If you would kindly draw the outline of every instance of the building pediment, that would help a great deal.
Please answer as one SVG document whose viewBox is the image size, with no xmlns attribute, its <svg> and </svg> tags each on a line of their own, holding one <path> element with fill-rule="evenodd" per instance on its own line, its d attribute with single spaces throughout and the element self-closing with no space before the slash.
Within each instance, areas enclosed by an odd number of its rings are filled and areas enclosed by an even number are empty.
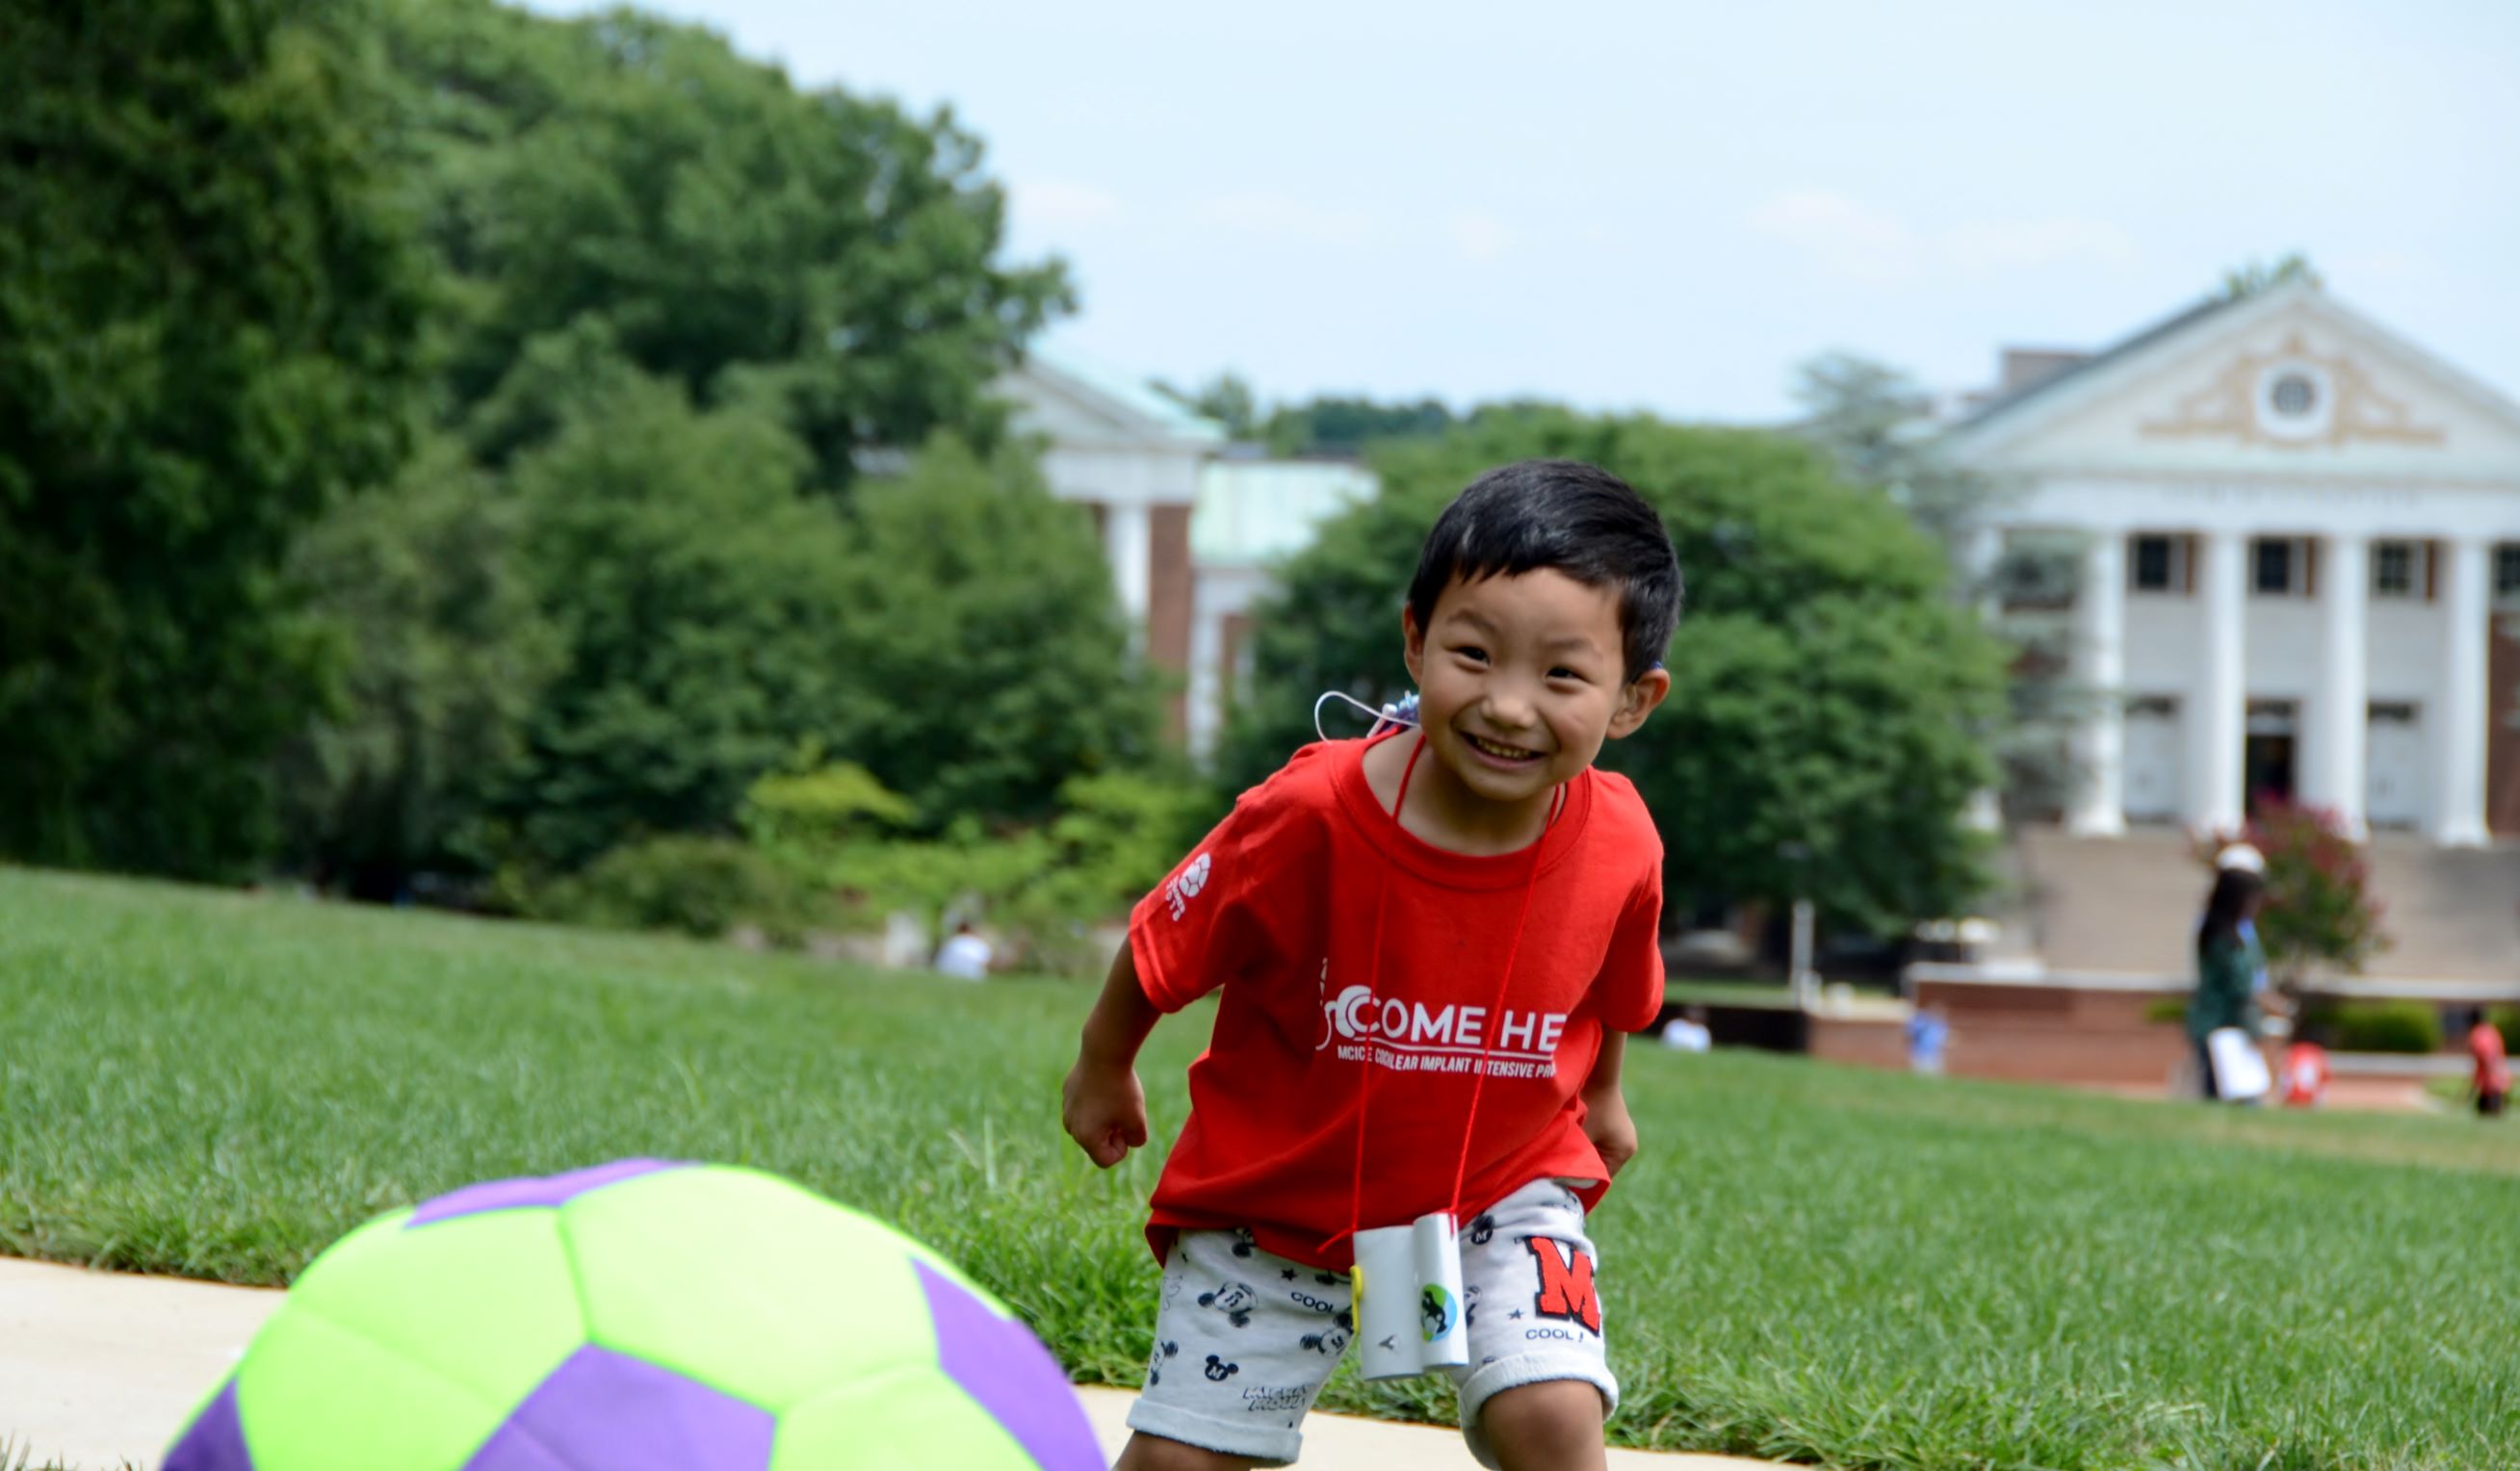
<svg viewBox="0 0 2520 1471">
<path fill-rule="evenodd" d="M 1222 427 L 1133 379 L 1063 356 L 1053 356 L 1036 349 L 1018 366 L 1000 376 L 993 390 L 1012 405 L 1018 429 L 1047 437 L 1056 444 L 1208 452 L 1227 439 Z"/>
<path fill-rule="evenodd" d="M 1979 412 L 1953 432 L 1953 445 L 1963 458 L 1990 469 L 2036 473 L 2063 471 L 2479 482 L 2520 487 L 2520 408 L 2434 356 L 2354 313 L 2319 289 L 2303 283 L 2237 302 L 2202 306 Z"/>
</svg>

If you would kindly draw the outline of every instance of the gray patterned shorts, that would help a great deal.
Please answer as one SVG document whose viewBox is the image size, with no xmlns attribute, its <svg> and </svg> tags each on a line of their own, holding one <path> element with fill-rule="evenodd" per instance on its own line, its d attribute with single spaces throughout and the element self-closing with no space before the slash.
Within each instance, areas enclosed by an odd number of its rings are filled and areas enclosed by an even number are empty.
<svg viewBox="0 0 2520 1471">
<path fill-rule="evenodd" d="M 1306 1267 L 1257 1248 L 1246 1231 L 1181 1232 L 1163 1273 L 1155 1345 L 1144 1390 L 1127 1418 L 1136 1431 L 1272 1465 L 1292 1464 L 1301 1447 L 1300 1425 L 1352 1337 L 1350 1283 L 1346 1275 Z M 1500 1391 L 1533 1383 L 1573 1379 L 1594 1385 L 1603 1397 L 1605 1416 L 1617 1407 L 1618 1387 L 1606 1364 L 1596 1278 L 1598 1255 L 1586 1233 L 1582 1204 L 1565 1184 L 1544 1180 L 1518 1189 L 1460 1231 L 1470 1365 L 1449 1371 L 1459 1388 L 1463 1434 L 1481 1466 L 1496 1465 L 1477 1421 L 1487 1400 Z"/>
</svg>

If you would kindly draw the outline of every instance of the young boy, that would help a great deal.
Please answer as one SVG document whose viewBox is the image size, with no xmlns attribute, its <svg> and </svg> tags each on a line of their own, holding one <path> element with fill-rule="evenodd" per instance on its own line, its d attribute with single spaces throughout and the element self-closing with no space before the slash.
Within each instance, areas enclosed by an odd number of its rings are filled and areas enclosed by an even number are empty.
<svg viewBox="0 0 2520 1471">
<path fill-rule="evenodd" d="M 1618 1396 L 1604 1357 L 1596 1256 L 1584 1219 L 1637 1144 L 1618 1080 L 1624 1033 L 1648 1028 L 1660 1007 L 1660 840 L 1630 782 L 1591 768 L 1605 739 L 1635 733 L 1670 689 L 1660 661 L 1679 613 L 1681 578 L 1670 541 L 1649 506 L 1616 476 L 1578 463 L 1526 461 L 1482 475 L 1444 512 L 1426 540 L 1402 618 L 1406 663 L 1419 690 L 1418 728 L 1307 747 L 1254 790 L 1136 911 L 1062 1092 L 1066 1131 L 1103 1168 L 1148 1140 L 1148 1119 L 1133 1062 L 1157 1017 L 1222 989 L 1210 1046 L 1190 1069 L 1191 1112 L 1154 1191 L 1148 1236 L 1164 1268 L 1153 1356 L 1118 1471 L 1229 1471 L 1294 1460 L 1302 1421 L 1352 1334 L 1352 1234 L 1451 1209 L 1459 1226 L 1469 1366 L 1455 1371 L 1468 1446 L 1481 1464 L 1515 1471 L 1604 1466 L 1603 1424 Z"/>
</svg>

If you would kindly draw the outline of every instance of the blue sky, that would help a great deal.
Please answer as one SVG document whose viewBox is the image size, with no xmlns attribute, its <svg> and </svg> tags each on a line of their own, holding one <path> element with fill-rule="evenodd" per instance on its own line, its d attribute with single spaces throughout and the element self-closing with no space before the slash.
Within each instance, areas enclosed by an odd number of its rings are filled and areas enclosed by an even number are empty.
<svg viewBox="0 0 2520 1471">
<path fill-rule="evenodd" d="M 1066 257 L 1084 302 L 1047 340 L 1121 369 L 1192 381 L 1233 368 L 1273 400 L 1328 390 L 1469 400 L 1525 393 L 1705 420 L 1782 416 L 1794 363 L 1831 347 L 1890 360 L 1942 389 L 1980 386 L 2001 344 L 2098 346 L 2194 300 L 2231 264 L 2305 249 L 2339 295 L 2507 393 L 2520 398 L 2520 2 L 2490 0 L 1870 3 L 1867 0 L 1530 5 L 1285 1 L 1268 6 L 677 0 L 649 8 L 712 24 L 800 80 L 954 108 L 1013 196 L 1012 253 Z"/>
</svg>

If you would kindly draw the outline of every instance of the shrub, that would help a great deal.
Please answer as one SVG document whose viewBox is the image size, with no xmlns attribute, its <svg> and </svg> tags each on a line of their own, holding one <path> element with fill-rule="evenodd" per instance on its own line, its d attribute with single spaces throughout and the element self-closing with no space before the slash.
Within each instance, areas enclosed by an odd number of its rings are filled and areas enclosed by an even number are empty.
<svg viewBox="0 0 2520 1471">
<path fill-rule="evenodd" d="M 2505 1006 L 2489 1007 L 2487 1018 L 2496 1028 L 2502 1038 L 2507 1050 L 2520 1050 L 2520 1006 Z"/>
<path fill-rule="evenodd" d="M 1097 925 L 1119 916 L 1165 874 L 1211 814 L 1211 793 L 1187 780 L 1161 775 L 1108 774 L 1072 778 L 1058 789 L 1059 813 L 1045 825 L 992 831 L 968 814 L 931 839 L 901 834 L 912 816 L 909 807 L 862 769 L 845 762 L 817 766 L 818 752 L 801 753 L 794 770 L 756 780 L 740 819 L 757 853 L 795 882 L 832 894 L 857 922 L 873 922 L 887 913 L 909 912 L 939 932 L 954 918 L 986 919 L 1012 943 L 1011 961 L 1027 967 L 1060 972 L 1092 970 L 1107 960 L 1092 934 Z"/>
<path fill-rule="evenodd" d="M 2215 833 L 2195 845 L 2195 856 L 2210 871 L 2219 853 L 2228 844 L 2242 840 L 2257 848 L 2265 859 L 2266 902 L 2256 926 L 2271 968 L 2287 988 L 2297 984 L 2312 961 L 2323 961 L 2349 973 L 2360 973 L 2366 958 L 2389 944 L 2380 924 L 2384 908 L 2370 892 L 2369 871 L 2361 846 L 2345 834 L 2341 821 L 2328 810 L 2268 800 L 2239 832 Z"/>
<path fill-rule="evenodd" d="M 715 938 L 745 922 L 759 925 L 775 939 L 792 943 L 809 924 L 819 907 L 813 888 L 799 883 L 761 854 L 734 838 L 665 836 L 630 842 L 608 852 L 582 871 L 528 896 L 524 909 L 534 917 L 621 928 L 670 929 L 704 938 Z"/>
<path fill-rule="evenodd" d="M 2444 1039 L 2438 1009 L 2426 1003 L 2409 1001 L 2383 1002 L 2350 1002 L 2306 1008 L 2303 1020 L 2304 1032 L 2325 1037 L 2326 1045 L 2338 1051 L 2424 1054 L 2439 1051 Z"/>
</svg>

